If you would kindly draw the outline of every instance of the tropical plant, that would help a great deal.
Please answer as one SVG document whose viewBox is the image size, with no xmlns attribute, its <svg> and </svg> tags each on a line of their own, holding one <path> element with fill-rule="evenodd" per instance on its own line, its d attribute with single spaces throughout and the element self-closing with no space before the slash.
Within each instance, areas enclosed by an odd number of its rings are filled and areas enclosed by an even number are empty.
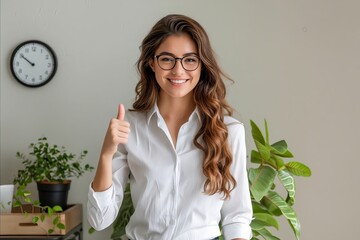
<svg viewBox="0 0 360 240">
<path fill-rule="evenodd" d="M 306 177 L 311 176 L 311 169 L 302 163 L 294 161 L 285 163 L 284 158 L 293 158 L 294 156 L 289 150 L 286 141 L 283 140 L 270 144 L 269 139 L 269 130 L 265 119 L 265 138 L 258 126 L 251 120 L 250 122 L 252 130 L 252 137 L 255 143 L 257 150 L 252 150 L 251 155 L 251 162 L 260 166 L 248 169 L 248 174 L 254 218 L 251 225 L 253 235 L 252 240 L 257 240 L 261 237 L 266 240 L 278 240 L 279 238 L 273 235 L 267 227 L 273 227 L 278 230 L 280 228 L 276 217 L 284 216 L 288 221 L 297 239 L 300 239 L 300 223 L 295 211 L 292 207 L 295 201 L 295 181 L 294 176 L 302 176 Z M 123 201 L 117 218 L 113 225 L 112 239 L 119 240 L 125 233 L 125 228 L 134 210 L 130 192 L 130 188 L 128 183 L 125 191 Z M 275 182 L 277 177 L 284 188 L 287 195 L 286 200 L 277 192 Z M 95 231 L 90 228 L 90 232 Z M 222 235 L 219 239 L 223 240 Z"/>
<path fill-rule="evenodd" d="M 304 164 L 296 161 L 285 162 L 283 158 L 293 158 L 294 156 L 289 150 L 286 141 L 283 140 L 270 144 L 268 126 L 265 119 L 265 138 L 258 126 L 251 120 L 252 136 L 257 149 L 251 152 L 251 162 L 260 165 L 256 168 L 249 168 L 248 174 L 249 178 L 254 218 L 251 224 L 253 235 L 253 240 L 258 240 L 259 235 L 266 240 L 275 240 L 280 238 L 274 236 L 268 229 L 268 227 L 273 227 L 278 230 L 279 226 L 278 222 L 276 218 L 283 215 L 288 221 L 293 231 L 296 238 L 300 240 L 300 223 L 295 211 L 292 206 L 295 202 L 295 180 L 294 176 L 300 176 L 307 177 L 311 176 L 311 169 Z M 275 182 L 277 176 L 279 181 L 286 191 L 286 198 L 282 197 L 280 193 L 277 192 Z"/>
</svg>

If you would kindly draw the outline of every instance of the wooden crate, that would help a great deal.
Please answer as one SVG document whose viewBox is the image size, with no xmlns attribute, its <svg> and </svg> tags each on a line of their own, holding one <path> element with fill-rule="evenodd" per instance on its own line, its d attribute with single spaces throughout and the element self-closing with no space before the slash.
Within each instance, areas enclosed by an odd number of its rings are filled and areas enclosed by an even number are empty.
<svg viewBox="0 0 360 240">
<path fill-rule="evenodd" d="M 21 213 L 18 208 L 13 208 L 11 213 L 0 213 L 0 235 L 48 235 L 48 229 L 53 228 L 53 220 L 57 214 L 60 216 L 60 221 L 65 225 L 65 229 L 59 229 L 55 228 L 55 231 L 49 235 L 65 235 L 75 227 L 82 223 L 82 204 L 75 204 L 73 205 L 69 205 L 65 211 L 59 213 L 55 213 L 52 218 L 46 216 L 43 223 L 40 219 L 37 224 L 32 224 L 32 218 L 36 216 L 40 217 L 40 210 L 37 208 L 32 208 L 31 205 L 26 205 L 25 207 L 29 213 L 27 214 Z M 32 209 L 36 209 L 33 212 Z"/>
</svg>

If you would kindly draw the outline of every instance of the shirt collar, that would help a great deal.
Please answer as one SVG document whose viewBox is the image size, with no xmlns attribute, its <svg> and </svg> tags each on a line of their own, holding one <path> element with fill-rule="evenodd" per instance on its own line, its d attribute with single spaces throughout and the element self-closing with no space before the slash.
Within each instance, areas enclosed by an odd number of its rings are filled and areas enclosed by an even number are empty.
<svg viewBox="0 0 360 240">
<path fill-rule="evenodd" d="M 147 123 L 148 125 L 150 121 L 154 114 L 157 114 L 155 115 L 160 116 L 160 112 L 156 102 L 155 102 L 154 106 L 148 111 L 147 116 Z M 201 118 L 198 107 L 196 107 L 193 113 L 191 115 L 190 114 L 189 121 L 196 116 L 198 117 L 199 122 L 201 122 Z"/>
</svg>

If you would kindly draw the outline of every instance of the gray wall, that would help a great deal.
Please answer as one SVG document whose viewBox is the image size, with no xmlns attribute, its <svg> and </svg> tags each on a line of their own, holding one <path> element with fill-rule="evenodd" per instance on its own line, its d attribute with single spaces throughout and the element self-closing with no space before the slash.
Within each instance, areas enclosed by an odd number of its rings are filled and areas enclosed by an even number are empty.
<svg viewBox="0 0 360 240">
<path fill-rule="evenodd" d="M 236 82 L 228 88 L 228 100 L 238 111 L 237 117 L 245 123 L 247 129 L 248 151 L 254 147 L 250 137 L 249 119 L 253 119 L 260 125 L 265 117 L 269 124 L 272 141 L 286 139 L 297 160 L 302 161 L 312 168 L 313 174 L 311 178 L 298 178 L 296 209 L 302 224 L 302 239 L 354 239 L 358 231 L 360 211 L 355 202 L 360 196 L 359 187 L 354 187 L 359 167 L 360 111 L 359 105 L 360 53 L 359 2 L 347 0 L 263 1 L 220 1 L 196 0 L 177 1 L 159 0 L 155 1 L 35 0 L 1 0 L 1 174 L 1 184 L 10 183 L 21 163 L 14 157 L 17 151 L 26 152 L 29 143 L 42 136 L 47 136 L 50 142 L 65 146 L 76 153 L 83 149 L 89 150 L 87 161 L 96 165 L 103 138 L 109 119 L 116 114 L 117 104 L 121 102 L 130 107 L 134 97 L 134 87 L 138 77 L 134 65 L 139 53 L 138 47 L 142 39 L 156 20 L 168 13 L 182 13 L 195 18 L 207 29 L 222 67 Z M 26 88 L 16 82 L 10 74 L 9 59 L 14 46 L 28 39 L 37 39 L 47 42 L 55 49 L 59 62 L 58 72 L 53 80 L 45 86 L 37 89 Z M 93 177 L 92 173 L 73 181 L 69 202 L 86 204 L 88 184 Z M 281 239 L 294 239 L 286 222 L 282 220 Z M 86 232 L 85 239 L 108 239 L 112 229 L 89 236 Z M 85 233 L 89 227 L 85 219 Z"/>
</svg>

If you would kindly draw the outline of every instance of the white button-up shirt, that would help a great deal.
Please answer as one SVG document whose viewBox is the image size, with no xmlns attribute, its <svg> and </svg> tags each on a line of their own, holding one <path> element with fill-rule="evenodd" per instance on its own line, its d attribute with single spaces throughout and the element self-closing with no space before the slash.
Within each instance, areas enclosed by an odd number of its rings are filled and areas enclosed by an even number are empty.
<svg viewBox="0 0 360 240">
<path fill-rule="evenodd" d="M 233 162 L 231 166 L 232 173 L 237 182 L 237 186 L 231 193 L 230 199 L 224 200 L 222 194 L 207 195 L 204 191 L 204 185 L 206 178 L 203 173 L 203 152 L 193 144 L 193 140 L 200 126 L 200 117 L 196 109 L 192 114 L 187 122 L 182 125 L 179 131 L 176 146 L 173 145 L 171 137 L 165 122 L 155 104 L 152 111 L 146 113 L 126 111 L 126 120 L 130 123 L 131 131 L 127 144 L 118 146 L 118 150 L 113 159 L 113 185 L 104 192 L 94 192 L 90 186 L 88 200 L 88 219 L 91 225 L 97 230 L 103 229 L 112 224 L 116 217 L 122 202 L 125 187 L 130 178 L 131 194 L 135 210 L 126 228 L 126 234 L 130 239 L 143 240 L 190 240 L 211 239 L 220 235 L 219 222 L 221 222 L 225 239 L 241 238 L 250 239 L 251 233 L 250 223 L 252 218 L 252 208 L 249 190 L 246 166 L 246 154 L 244 126 L 234 118 L 226 116 L 225 121 L 228 127 L 229 134 L 228 139 L 233 156 Z"/>
</svg>

